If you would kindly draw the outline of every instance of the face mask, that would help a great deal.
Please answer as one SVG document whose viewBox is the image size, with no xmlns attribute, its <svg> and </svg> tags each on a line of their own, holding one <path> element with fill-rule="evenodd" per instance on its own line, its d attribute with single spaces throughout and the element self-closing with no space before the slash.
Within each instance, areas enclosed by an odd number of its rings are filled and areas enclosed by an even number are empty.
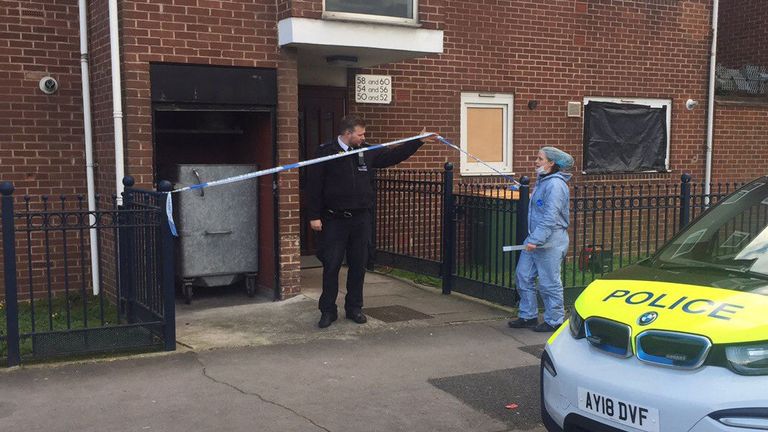
<svg viewBox="0 0 768 432">
<path fill-rule="evenodd" d="M 537 175 L 542 175 L 547 174 L 547 170 L 543 167 L 537 167 L 535 171 Z"/>
</svg>

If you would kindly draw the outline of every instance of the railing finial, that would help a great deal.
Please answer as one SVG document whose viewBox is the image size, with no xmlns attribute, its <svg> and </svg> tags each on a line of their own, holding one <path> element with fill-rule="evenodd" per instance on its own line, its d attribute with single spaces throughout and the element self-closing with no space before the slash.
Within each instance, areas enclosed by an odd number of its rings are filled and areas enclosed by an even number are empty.
<svg viewBox="0 0 768 432">
<path fill-rule="evenodd" d="M 3 181 L 5 182 L 0 183 L 0 193 L 2 193 L 2 195 L 11 195 L 14 191 L 15 189 L 14 184 L 8 181 Z"/>
</svg>

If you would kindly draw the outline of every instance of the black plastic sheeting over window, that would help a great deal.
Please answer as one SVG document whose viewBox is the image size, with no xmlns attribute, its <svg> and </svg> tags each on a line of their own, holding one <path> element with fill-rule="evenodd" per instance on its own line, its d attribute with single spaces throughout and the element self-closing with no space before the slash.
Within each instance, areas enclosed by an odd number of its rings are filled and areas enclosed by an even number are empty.
<svg viewBox="0 0 768 432">
<path fill-rule="evenodd" d="M 584 142 L 584 171 L 591 173 L 666 171 L 667 134 L 666 113 L 667 107 L 653 108 L 646 105 L 599 102 L 590 101 L 585 107 Z"/>
</svg>

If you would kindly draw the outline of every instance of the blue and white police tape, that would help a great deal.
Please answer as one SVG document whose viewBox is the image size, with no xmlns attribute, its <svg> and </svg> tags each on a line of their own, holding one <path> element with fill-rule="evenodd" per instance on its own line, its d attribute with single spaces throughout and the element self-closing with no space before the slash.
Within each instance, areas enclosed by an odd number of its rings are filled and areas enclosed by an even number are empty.
<svg viewBox="0 0 768 432">
<path fill-rule="evenodd" d="M 376 150 L 386 147 L 424 138 L 435 135 L 434 133 L 426 133 L 407 138 L 376 145 L 361 148 L 349 151 L 326 156 L 253 172 L 218 180 L 196 184 L 184 187 L 167 192 L 169 195 L 166 201 L 166 212 L 171 233 L 176 237 L 178 234 L 173 217 L 172 199 L 170 199 L 170 194 L 175 193 L 206 188 L 221 185 L 237 182 L 292 169 L 308 166 L 359 153 Z"/>
<path fill-rule="evenodd" d="M 433 133 L 427 133 L 381 144 L 364 147 L 358 149 L 317 158 L 240 175 L 218 180 L 196 184 L 184 187 L 168 192 L 168 198 L 166 201 L 166 212 L 171 233 L 175 236 L 179 236 L 172 215 L 173 211 L 172 200 L 169 194 L 200 189 L 237 182 L 292 169 L 308 166 L 359 153 L 376 150 L 386 147 L 428 137 L 434 135 L 438 140 L 451 147 L 463 153 L 484 165 L 504 178 L 510 181 L 509 189 L 518 190 L 520 184 L 513 178 L 504 174 L 497 169 L 477 157 L 455 145 L 441 136 Z"/>
<path fill-rule="evenodd" d="M 472 158 L 483 165 L 495 172 L 502 177 L 510 181 L 509 190 L 519 190 L 520 183 L 514 179 L 514 178 L 503 173 L 494 167 L 479 158 L 457 146 L 439 135 L 435 138 L 447 145 Z"/>
</svg>

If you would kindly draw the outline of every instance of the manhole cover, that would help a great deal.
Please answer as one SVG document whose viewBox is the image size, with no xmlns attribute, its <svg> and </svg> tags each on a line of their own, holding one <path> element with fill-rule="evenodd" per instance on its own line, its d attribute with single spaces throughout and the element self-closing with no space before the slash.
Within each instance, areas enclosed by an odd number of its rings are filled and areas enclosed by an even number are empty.
<svg viewBox="0 0 768 432">
<path fill-rule="evenodd" d="M 392 306 L 387 306 L 364 309 L 365 314 L 387 323 L 414 320 L 429 319 L 434 317 L 401 305 L 390 305 Z"/>
</svg>

